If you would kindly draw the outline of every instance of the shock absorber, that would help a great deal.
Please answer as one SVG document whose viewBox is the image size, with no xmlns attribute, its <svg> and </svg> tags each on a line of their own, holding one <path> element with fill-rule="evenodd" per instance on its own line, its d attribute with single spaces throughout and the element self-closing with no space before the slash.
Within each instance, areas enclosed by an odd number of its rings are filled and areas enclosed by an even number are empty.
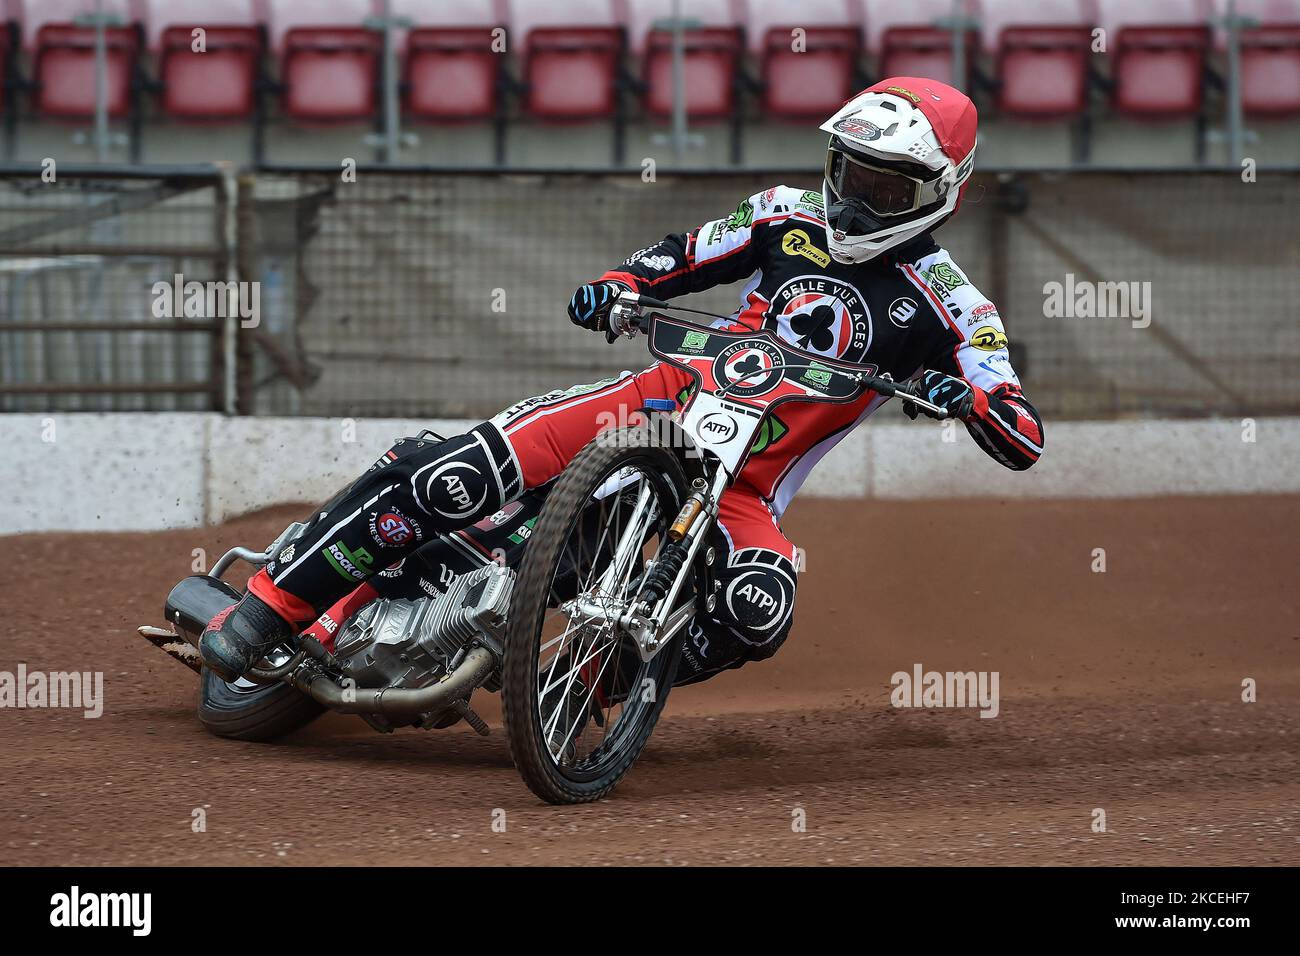
<svg viewBox="0 0 1300 956">
<path fill-rule="evenodd" d="M 682 569 L 688 551 L 679 540 L 664 546 L 648 577 L 641 593 L 641 600 L 648 604 L 653 604 L 662 598 L 668 591 Z"/>
<path fill-rule="evenodd" d="M 668 542 L 663 548 L 656 563 L 647 578 L 646 585 L 642 592 L 642 599 L 648 603 L 654 603 L 667 594 L 684 565 L 689 549 L 689 538 L 691 530 L 704 511 L 707 483 L 697 478 L 692 484 L 693 492 L 684 503 L 677 517 L 667 531 Z"/>
</svg>

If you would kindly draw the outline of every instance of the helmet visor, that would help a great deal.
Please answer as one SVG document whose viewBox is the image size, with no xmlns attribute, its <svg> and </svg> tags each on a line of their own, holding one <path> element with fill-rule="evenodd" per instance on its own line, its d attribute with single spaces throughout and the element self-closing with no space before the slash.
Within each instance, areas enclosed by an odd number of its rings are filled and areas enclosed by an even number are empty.
<svg viewBox="0 0 1300 956">
<path fill-rule="evenodd" d="M 828 199 L 833 207 L 826 210 L 833 226 L 846 234 L 864 235 L 886 227 L 888 220 L 914 213 L 943 199 L 947 191 L 947 182 L 941 177 L 925 180 L 851 154 L 832 141 L 828 150 L 825 175 L 832 194 Z"/>
<path fill-rule="evenodd" d="M 853 157 L 842 151 L 833 148 L 828 151 L 826 177 L 837 197 L 842 201 L 857 201 L 878 216 L 894 216 L 913 211 L 920 206 L 921 181 L 885 167 L 873 165 Z"/>
</svg>

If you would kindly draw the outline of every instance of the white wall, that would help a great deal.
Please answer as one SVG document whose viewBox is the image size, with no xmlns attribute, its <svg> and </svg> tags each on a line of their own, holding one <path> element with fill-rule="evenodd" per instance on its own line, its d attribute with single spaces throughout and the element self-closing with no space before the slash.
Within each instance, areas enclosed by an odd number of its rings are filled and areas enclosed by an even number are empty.
<svg viewBox="0 0 1300 956">
<path fill-rule="evenodd" d="M 156 413 L 72 414 L 0 414 L 0 534 L 62 530 L 156 530 L 214 523 L 269 504 L 323 500 L 370 465 L 398 437 L 415 434 L 422 426 L 453 435 L 470 423 L 450 421 L 357 420 L 351 435 L 344 420 L 291 418 L 227 418 L 214 414 Z M 1010 473 L 983 455 L 959 427 L 946 442 L 944 426 L 929 421 L 867 424 L 843 441 L 815 470 L 802 493 L 834 497 L 923 498 L 954 497 L 1103 497 L 1300 492 L 1300 418 L 1258 418 L 1254 442 L 1244 441 L 1241 420 L 1094 422 L 1048 422 L 1046 454 L 1027 474 Z"/>
</svg>

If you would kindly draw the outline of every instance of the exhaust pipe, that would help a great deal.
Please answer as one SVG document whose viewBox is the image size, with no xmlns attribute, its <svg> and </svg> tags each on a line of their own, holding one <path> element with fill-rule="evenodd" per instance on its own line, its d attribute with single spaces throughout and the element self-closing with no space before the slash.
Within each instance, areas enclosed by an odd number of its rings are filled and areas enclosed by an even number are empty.
<svg viewBox="0 0 1300 956">
<path fill-rule="evenodd" d="M 238 601 L 241 596 L 240 592 L 224 582 L 208 575 L 190 575 L 178 582 L 169 593 L 164 610 L 165 618 L 175 626 L 181 637 L 196 646 L 207 623 L 221 611 Z"/>
<path fill-rule="evenodd" d="M 425 688 L 393 688 L 373 689 L 340 687 L 326 675 L 318 671 L 292 675 L 290 679 L 293 685 L 327 708 L 344 713 L 375 714 L 406 721 L 425 713 L 442 711 L 459 699 L 465 698 L 489 676 L 495 664 L 494 655 L 485 648 L 475 647 L 469 651 L 460 665 L 451 673 L 435 684 Z"/>
<path fill-rule="evenodd" d="M 340 686 L 320 671 L 298 672 L 286 679 L 295 687 L 329 709 L 345 713 L 380 715 L 401 720 L 409 720 L 422 714 L 444 710 L 458 700 L 465 698 L 490 675 L 495 665 L 495 656 L 485 648 L 475 647 L 469 651 L 459 666 L 439 682 L 426 688 L 391 688 L 371 689 Z M 166 602 L 166 616 L 176 627 L 181 637 L 195 646 L 208 621 L 220 611 L 237 601 L 241 594 L 226 583 L 207 575 L 193 575 L 184 579 L 174 587 Z"/>
</svg>

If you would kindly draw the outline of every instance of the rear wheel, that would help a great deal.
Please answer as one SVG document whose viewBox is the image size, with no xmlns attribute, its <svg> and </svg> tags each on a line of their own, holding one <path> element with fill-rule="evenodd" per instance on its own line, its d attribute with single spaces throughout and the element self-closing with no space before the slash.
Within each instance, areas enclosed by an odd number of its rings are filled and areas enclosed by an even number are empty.
<svg viewBox="0 0 1300 956">
<path fill-rule="evenodd" d="M 324 707 L 294 688 L 282 683 L 263 685 L 243 679 L 228 683 L 206 667 L 202 671 L 198 718 L 208 731 L 218 736 L 234 739 L 259 742 L 273 740 L 305 727 L 324 712 Z M 288 660 L 288 648 L 277 648 L 266 660 L 276 666 Z"/>
<path fill-rule="evenodd" d="M 648 662 L 642 660 L 632 637 L 610 619 L 617 609 L 635 604 L 647 563 L 667 541 L 666 532 L 688 493 L 680 462 L 669 450 L 649 444 L 647 432 L 628 432 L 629 441 L 603 439 L 592 443 L 576 456 L 551 490 L 526 549 L 512 597 L 506 643 L 502 695 L 504 720 L 513 760 L 529 788 L 546 802 L 560 804 L 592 801 L 606 795 L 628 771 L 647 742 L 665 704 L 680 654 L 681 642 L 675 639 Z"/>
</svg>

